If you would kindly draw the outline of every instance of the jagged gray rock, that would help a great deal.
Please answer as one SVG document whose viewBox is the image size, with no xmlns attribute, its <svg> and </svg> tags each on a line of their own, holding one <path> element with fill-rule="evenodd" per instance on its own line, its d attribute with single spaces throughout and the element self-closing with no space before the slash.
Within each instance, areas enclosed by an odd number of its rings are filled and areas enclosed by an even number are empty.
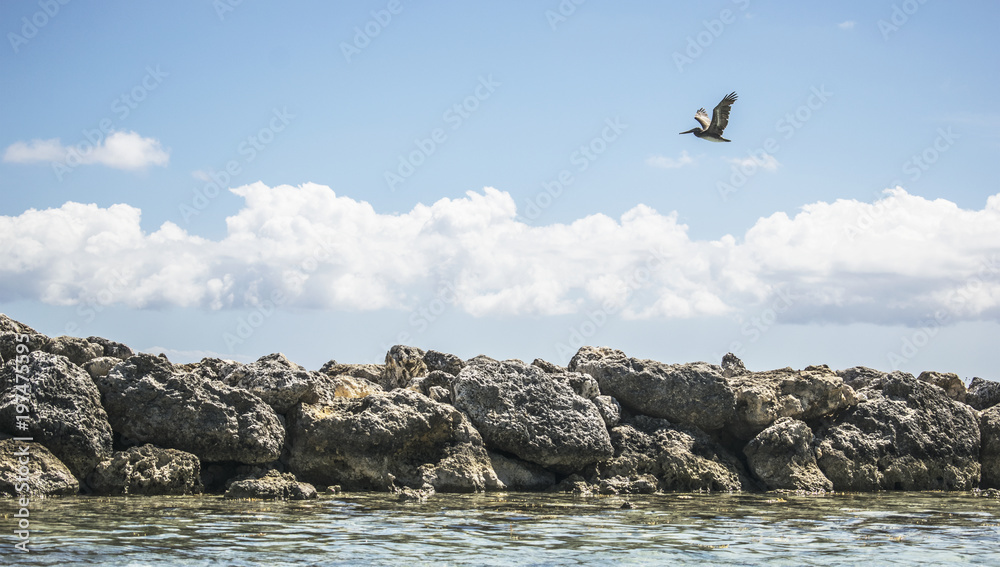
<svg viewBox="0 0 1000 567">
<path fill-rule="evenodd" d="M 833 490 L 833 483 L 824 476 L 817 463 L 813 446 L 814 434 L 805 422 L 788 417 L 781 417 L 751 440 L 743 450 L 747 458 L 750 471 L 770 490 L 799 490 L 811 492 L 828 491 Z"/>
<path fill-rule="evenodd" d="M 703 432 L 692 426 L 675 425 L 666 420 L 644 416 L 636 416 L 610 430 L 615 453 L 613 458 L 595 464 L 589 474 L 591 483 L 598 484 L 607 479 L 618 479 L 613 484 L 626 487 L 633 483 L 638 487 L 648 485 L 648 475 L 655 477 L 658 489 L 664 491 L 712 491 L 731 492 L 751 488 L 751 483 L 738 459 L 713 441 Z M 645 491 L 639 488 L 616 488 L 620 491 Z"/>
<path fill-rule="evenodd" d="M 115 357 L 105 356 L 100 357 L 89 360 L 82 365 L 82 367 L 92 378 L 96 378 L 107 375 L 110 370 L 117 364 L 121 362 L 121 359 Z"/>
<path fill-rule="evenodd" d="M 179 372 L 190 373 L 205 379 L 216 380 L 225 382 L 226 378 L 234 371 L 244 365 L 237 361 L 206 357 L 196 363 L 191 363 L 174 365 L 174 371 Z"/>
<path fill-rule="evenodd" d="M 117 358 L 121 360 L 125 360 L 134 354 L 131 348 L 124 344 L 101 337 L 95 336 L 91 336 L 86 338 L 89 343 L 101 346 L 103 352 L 101 356 Z"/>
<path fill-rule="evenodd" d="M 405 388 L 413 378 L 427 375 L 429 370 L 424 360 L 424 351 L 416 347 L 401 345 L 395 345 L 386 353 L 385 364 L 382 373 L 377 383 L 386 390 L 391 390 L 395 388 Z"/>
<path fill-rule="evenodd" d="M 452 404 L 452 385 L 455 375 L 439 370 L 433 370 L 426 376 L 415 377 L 406 388 L 419 392 L 440 403 Z"/>
<path fill-rule="evenodd" d="M 836 374 L 841 377 L 845 384 L 849 386 L 856 391 L 868 386 L 874 381 L 885 377 L 887 373 L 867 367 L 860 366 L 850 368 L 836 371 Z"/>
<path fill-rule="evenodd" d="M 535 358 L 531 364 L 538 367 L 548 374 L 561 374 L 567 372 L 566 368 L 547 361 L 540 358 Z"/>
<path fill-rule="evenodd" d="M 801 371 L 786 368 L 764 372 L 756 372 L 730 377 L 729 382 L 736 394 L 736 407 L 728 427 L 729 431 L 738 439 L 749 440 L 768 427 L 780 417 L 790 417 L 800 420 L 811 420 L 832 415 L 857 403 L 857 398 L 853 389 L 827 367 L 823 366 L 810 366 Z"/>
<path fill-rule="evenodd" d="M 114 452 L 109 459 L 102 461 L 88 477 L 87 483 L 94 493 L 108 495 L 181 495 L 201 492 L 200 463 L 197 457 L 190 453 L 173 449 L 165 449 L 146 444 L 141 446 Z"/>
<path fill-rule="evenodd" d="M 56 355 L 65 356 L 71 363 L 81 366 L 89 360 L 99 357 L 104 356 L 104 350 L 103 345 L 93 344 L 84 339 L 75 337 L 65 336 L 50 338 L 42 348 L 46 352 Z"/>
<path fill-rule="evenodd" d="M 924 371 L 918 377 L 919 380 L 935 385 L 943 389 L 951 399 L 961 402 L 966 402 L 967 389 L 964 383 L 957 374 L 932 371 Z"/>
<path fill-rule="evenodd" d="M 342 364 L 332 359 L 320 368 L 319 372 L 332 376 L 336 376 L 345 375 L 364 379 L 378 385 L 385 367 L 385 364 Z"/>
<path fill-rule="evenodd" d="M 25 349 L 30 352 L 40 350 L 48 342 L 49 338 L 27 325 L 13 319 L 4 314 L 0 313 L 0 365 L 15 358 L 19 354 L 25 353 Z"/>
<path fill-rule="evenodd" d="M 591 400 L 597 408 L 606 426 L 609 430 L 620 423 L 621 417 L 621 406 L 614 397 L 601 395 Z"/>
<path fill-rule="evenodd" d="M 817 459 L 820 468 L 838 491 L 913 490 L 968 490 L 978 486 L 980 477 L 980 436 L 978 420 L 974 411 L 966 405 L 950 399 L 942 389 L 918 380 L 909 374 L 895 372 L 873 382 L 859 392 L 860 402 L 817 431 L 818 444 Z"/>
<path fill-rule="evenodd" d="M 737 356 L 732 353 L 727 353 L 723 358 L 721 364 L 724 378 L 730 378 L 736 376 L 741 376 L 751 373 L 746 368 L 743 362 Z"/>
<path fill-rule="evenodd" d="M 266 463 L 278 459 L 284 439 L 284 430 L 274 410 L 254 394 L 190 373 L 180 373 L 164 358 L 140 353 L 117 365 L 107 375 L 96 380 L 113 427 L 127 443 L 149 443 L 192 453 L 204 462 L 233 461 L 250 464 Z"/>
<path fill-rule="evenodd" d="M 495 452 L 489 451 L 489 457 L 498 478 L 505 486 L 507 490 L 518 491 L 541 491 L 546 490 L 555 485 L 556 481 L 555 474 L 541 466 L 512 457 L 505 456 Z"/>
<path fill-rule="evenodd" d="M 318 383 L 326 382 L 329 377 L 318 372 L 309 371 L 288 359 L 280 352 L 261 357 L 256 361 L 234 369 L 222 380 L 228 385 L 251 392 L 259 397 L 278 414 L 285 414 L 293 407 Z"/>
<path fill-rule="evenodd" d="M 511 361 L 498 362 L 475 358 L 452 382 L 454 406 L 466 413 L 483 438 L 488 448 L 514 455 L 521 459 L 567 473 L 612 455 L 610 438 L 602 417 L 593 403 L 574 392 L 567 382 L 555 379 L 537 367 Z"/>
<path fill-rule="evenodd" d="M 0 496 L 9 497 L 16 497 L 27 494 L 32 498 L 46 496 L 69 495 L 77 494 L 79 490 L 79 482 L 67 466 L 45 447 L 38 443 L 16 441 L 12 439 L 2 439 L 0 443 Z M 21 468 L 27 466 L 28 474 L 23 476 Z"/>
<path fill-rule="evenodd" d="M 302 480 L 324 485 L 338 484 L 352 490 L 392 490 L 398 484 L 415 488 L 428 484 L 440 492 L 469 492 L 500 489 L 502 485 L 493 470 L 481 438 L 463 414 L 450 406 L 436 402 L 419 393 L 404 389 L 396 389 L 388 392 L 376 392 L 362 398 L 338 398 L 322 404 L 302 403 L 290 412 L 288 424 L 290 440 L 289 468 Z"/>
<path fill-rule="evenodd" d="M 969 386 L 966 395 L 966 402 L 975 409 L 980 410 L 985 410 L 1000 404 L 1000 382 L 983 379 L 978 377 L 974 377 Z"/>
<path fill-rule="evenodd" d="M 1000 489 L 1000 405 L 996 405 L 980 413 L 981 451 L 981 483 L 984 488 Z"/>
<path fill-rule="evenodd" d="M 234 499 L 301 500 L 318 498 L 317 490 L 311 484 L 298 481 L 293 474 L 269 470 L 263 476 L 239 479 L 232 482 L 224 495 L 225 498 Z"/>
<path fill-rule="evenodd" d="M 615 397 L 623 407 L 637 413 L 669 420 L 676 423 L 690 424 L 705 430 L 718 430 L 732 417 L 736 402 L 734 390 L 723 376 L 721 367 L 701 362 L 671 365 L 649 360 L 628 358 L 620 351 L 604 348 L 582 347 L 571 361 L 568 370 L 584 372 L 596 378 L 600 386 L 601 393 Z"/>
<path fill-rule="evenodd" d="M 14 436 L 29 436 L 44 445 L 71 470 L 78 479 L 84 479 L 98 462 L 110 455 L 112 448 L 112 428 L 107 414 L 102 406 L 100 394 L 91 377 L 81 368 L 70 362 L 66 357 L 35 350 L 20 360 L 11 360 L 0 371 L 0 431 Z M 32 409 L 27 431 L 19 430 L 16 416 L 24 413 L 17 410 L 20 404 Z M 22 375 L 31 383 L 29 387 L 19 379 L 15 362 L 23 362 Z"/>
<path fill-rule="evenodd" d="M 458 356 L 433 350 L 428 350 L 423 357 L 424 362 L 429 372 L 437 370 L 453 375 L 457 375 L 465 365 L 464 361 Z"/>
</svg>

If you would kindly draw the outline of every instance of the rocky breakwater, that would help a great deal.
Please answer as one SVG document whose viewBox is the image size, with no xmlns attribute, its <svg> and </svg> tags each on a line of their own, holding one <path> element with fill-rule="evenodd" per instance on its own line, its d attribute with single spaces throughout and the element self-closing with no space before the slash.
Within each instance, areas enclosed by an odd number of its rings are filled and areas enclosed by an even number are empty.
<svg viewBox="0 0 1000 567">
<path fill-rule="evenodd" d="M 977 377 L 968 386 L 956 375 L 942 372 L 886 373 L 860 366 L 836 372 L 823 365 L 752 372 L 731 354 L 717 364 L 702 362 L 672 364 L 629 357 L 622 351 L 604 347 L 582 347 L 565 367 L 545 361 L 496 360 L 482 355 L 466 360 L 451 354 L 399 345 L 389 350 L 383 364 L 329 363 L 309 371 L 276 352 L 249 364 L 210 358 L 184 365 L 99 337 L 50 337 L 0 314 L 0 493 L 141 495 L 213 492 L 232 498 L 313 498 L 326 489 L 389 491 L 419 501 L 439 492 L 541 490 L 612 494 L 666 491 L 759 491 L 967 490 L 1000 486 L 1000 384 Z M 28 484 L 23 483 L 23 454 L 30 454 Z"/>
</svg>

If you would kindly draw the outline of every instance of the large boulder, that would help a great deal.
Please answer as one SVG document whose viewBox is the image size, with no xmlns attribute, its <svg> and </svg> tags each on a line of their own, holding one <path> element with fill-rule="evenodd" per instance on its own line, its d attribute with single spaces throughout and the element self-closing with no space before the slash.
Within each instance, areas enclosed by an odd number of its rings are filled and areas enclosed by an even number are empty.
<svg viewBox="0 0 1000 567">
<path fill-rule="evenodd" d="M 317 490 L 309 483 L 299 482 L 293 474 L 269 470 L 263 476 L 240 479 L 232 482 L 224 495 L 225 498 L 236 499 L 300 500 L 318 498 Z"/>
<path fill-rule="evenodd" d="M 977 416 L 971 408 L 948 397 L 942 389 L 903 373 L 891 373 L 858 392 L 860 402 L 817 431 L 818 444 L 817 459 L 820 468 L 838 491 L 918 490 L 968 490 L 978 486 L 980 477 L 980 434 Z"/>
<path fill-rule="evenodd" d="M 73 495 L 79 491 L 79 482 L 67 466 L 60 461 L 54 454 L 41 444 L 4 439 L 0 441 L 0 496 L 18 497 L 27 496 L 31 498 L 60 495 Z M 27 467 L 27 475 L 23 474 L 23 467 Z"/>
<path fill-rule="evenodd" d="M 121 360 L 125 360 L 134 354 L 131 348 L 124 344 L 101 337 L 95 336 L 90 336 L 85 339 L 89 343 L 101 346 L 103 351 L 101 356 L 117 358 Z"/>
<path fill-rule="evenodd" d="M 266 463 L 278 459 L 284 439 L 284 430 L 273 409 L 252 393 L 189 373 L 179 373 L 163 358 L 147 354 L 138 354 L 115 366 L 106 376 L 96 379 L 111 422 L 126 443 L 151 443 L 158 446 L 191 452 L 204 462 L 233 461 L 250 464 Z"/>
<path fill-rule="evenodd" d="M 826 366 L 810 366 L 800 372 L 789 368 L 763 372 L 756 372 L 734 375 L 728 379 L 736 395 L 735 413 L 727 428 L 738 439 L 749 440 L 768 427 L 779 418 L 786 417 L 807 421 L 830 416 L 857 403 L 854 390 Z"/>
<path fill-rule="evenodd" d="M 78 479 L 84 479 L 96 464 L 111 454 L 113 434 L 109 418 L 102 405 L 100 394 L 89 374 L 64 357 L 39 350 L 7 363 L 0 371 L 0 431 L 14 436 L 27 436 L 44 445 L 64 463 Z M 30 418 L 26 421 L 17 419 L 25 407 L 30 408 Z M 26 423 L 27 430 L 21 429 Z"/>
<path fill-rule="evenodd" d="M 181 495 L 201 492 L 200 463 L 197 457 L 190 453 L 173 449 L 165 449 L 146 444 L 113 453 L 110 458 L 100 463 L 88 477 L 87 483 L 95 494 L 117 495 Z"/>
<path fill-rule="evenodd" d="M 406 387 L 413 378 L 427 375 L 429 370 L 424 360 L 425 352 L 420 348 L 401 345 L 395 345 L 387 352 L 383 369 L 378 384 L 387 390 Z"/>
<path fill-rule="evenodd" d="M 67 336 L 60 336 L 49 339 L 41 349 L 52 354 L 64 356 L 72 363 L 81 366 L 88 361 L 92 359 L 104 356 L 104 349 L 102 345 L 91 343 L 85 339 Z"/>
<path fill-rule="evenodd" d="M 455 355 L 434 350 L 428 350 L 423 357 L 424 362 L 429 372 L 437 370 L 445 372 L 452 375 L 457 375 L 465 364 L 461 358 Z"/>
<path fill-rule="evenodd" d="M 400 485 L 418 489 L 428 483 L 440 492 L 469 492 L 501 489 L 502 485 L 493 470 L 481 437 L 461 412 L 450 406 L 436 402 L 419 393 L 404 389 L 397 389 L 388 392 L 380 391 L 361 398 L 336 398 L 324 403 L 314 404 L 302 403 L 290 412 L 288 424 L 290 442 L 289 469 L 306 482 L 325 485 L 340 485 L 349 490 L 392 490 Z"/>
<path fill-rule="evenodd" d="M 924 371 L 918 376 L 918 380 L 933 384 L 943 389 L 951 399 L 961 402 L 966 402 L 967 389 L 965 384 L 957 374 L 932 371 Z"/>
<path fill-rule="evenodd" d="M 991 488 L 1000 489 L 1000 405 L 996 405 L 982 412 L 980 416 L 981 444 L 981 454 L 982 476 L 981 481 L 984 488 Z"/>
<path fill-rule="evenodd" d="M 824 476 L 816 461 L 813 432 L 805 422 L 788 417 L 782 417 L 752 439 L 743 450 L 747 458 L 750 471 L 770 490 L 799 490 L 812 492 L 829 491 L 833 489 L 833 483 Z"/>
<path fill-rule="evenodd" d="M 25 354 L 33 351 L 42 350 L 49 338 L 27 325 L 10 318 L 4 314 L 0 313 L 0 365 L 14 358 L 19 354 Z"/>
<path fill-rule="evenodd" d="M 656 489 L 664 491 L 715 491 L 726 492 L 739 491 L 750 487 L 751 483 L 738 459 L 700 430 L 689 425 L 675 425 L 666 420 L 644 416 L 637 416 L 611 429 L 611 438 L 615 452 L 613 458 L 595 464 L 589 478 L 592 483 L 598 484 L 607 481 L 619 491 L 644 492 L 648 490 L 628 488 L 632 485 L 647 486 L 649 476 L 657 480 Z"/>
<path fill-rule="evenodd" d="M 589 374 L 598 380 L 602 394 L 613 396 L 624 407 L 636 413 L 667 419 L 675 423 L 690 424 L 707 431 L 720 429 L 732 416 L 736 401 L 734 390 L 723 376 L 721 367 L 701 362 L 681 364 L 665 364 L 656 361 L 626 358 L 621 351 L 583 347 L 571 360 L 568 369 Z"/>
<path fill-rule="evenodd" d="M 609 458 L 613 451 L 603 418 L 594 404 L 576 393 L 568 381 L 546 373 L 538 367 L 514 361 L 497 362 L 475 358 L 472 363 L 463 368 L 452 384 L 454 406 L 466 413 L 491 450 L 501 451 L 560 472 L 569 473 L 596 461 Z"/>
<path fill-rule="evenodd" d="M 887 373 L 867 367 L 861 366 L 857 366 L 846 369 L 836 371 L 836 374 L 841 377 L 845 384 L 849 386 L 856 391 L 868 386 L 875 381 L 885 377 Z"/>
<path fill-rule="evenodd" d="M 256 362 L 238 367 L 226 375 L 223 381 L 230 386 L 246 390 L 258 396 L 278 414 L 285 414 L 303 398 L 316 383 L 326 381 L 328 377 L 318 372 L 309 371 L 288 359 L 281 352 L 260 357 Z"/>
<path fill-rule="evenodd" d="M 972 407 L 978 410 L 984 410 L 1000 404 L 1000 382 L 974 377 L 969 386 L 966 395 L 966 402 Z"/>
</svg>

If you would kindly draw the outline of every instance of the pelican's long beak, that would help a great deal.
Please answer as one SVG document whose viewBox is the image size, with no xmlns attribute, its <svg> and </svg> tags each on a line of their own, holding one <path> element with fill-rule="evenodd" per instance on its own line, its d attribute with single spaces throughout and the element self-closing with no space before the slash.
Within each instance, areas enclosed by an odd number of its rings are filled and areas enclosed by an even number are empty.
<svg viewBox="0 0 1000 567">
<path fill-rule="evenodd" d="M 692 133 L 696 131 L 698 129 L 692 129 L 687 131 L 679 133 L 679 134 L 683 135 L 682 134 Z"/>
</svg>

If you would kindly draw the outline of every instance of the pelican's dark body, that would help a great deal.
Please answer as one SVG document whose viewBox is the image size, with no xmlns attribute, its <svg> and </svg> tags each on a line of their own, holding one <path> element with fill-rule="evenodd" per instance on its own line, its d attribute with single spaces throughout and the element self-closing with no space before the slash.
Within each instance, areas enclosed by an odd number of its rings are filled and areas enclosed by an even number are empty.
<svg viewBox="0 0 1000 567">
<path fill-rule="evenodd" d="M 704 108 L 699 109 L 694 118 L 703 126 L 700 128 L 696 128 L 680 133 L 681 134 L 693 133 L 697 137 L 714 142 L 728 142 L 732 141 L 722 137 L 722 133 L 728 124 L 729 113 L 732 105 L 737 99 L 737 94 L 733 92 L 728 95 L 714 108 L 711 120 L 709 120 L 708 114 Z"/>
</svg>

